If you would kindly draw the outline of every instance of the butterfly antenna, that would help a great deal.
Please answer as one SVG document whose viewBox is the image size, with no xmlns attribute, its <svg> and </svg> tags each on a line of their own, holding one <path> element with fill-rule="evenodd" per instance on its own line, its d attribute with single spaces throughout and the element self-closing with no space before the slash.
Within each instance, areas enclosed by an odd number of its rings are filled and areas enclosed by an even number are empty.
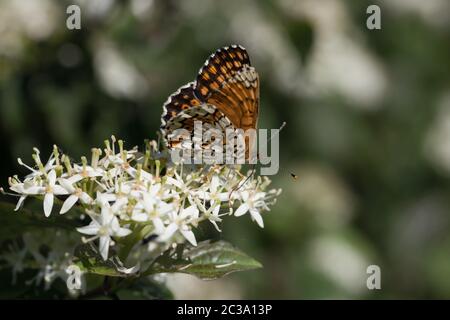
<svg viewBox="0 0 450 320">
<path fill-rule="evenodd" d="M 271 139 L 278 135 L 281 130 L 286 126 L 286 122 L 284 121 L 278 130 L 279 131 L 277 131 L 272 135 L 271 136 L 268 141 L 269 141 L 273 140 Z"/>
<path fill-rule="evenodd" d="M 271 136 L 268 141 L 269 142 L 276 136 L 277 136 L 282 129 L 286 126 L 286 122 L 284 121 L 278 130 L 272 135 Z M 260 157 L 259 152 L 256 156 L 256 159 L 259 160 L 260 160 Z"/>
<path fill-rule="evenodd" d="M 253 164 L 252 167 L 251 172 L 247 178 L 245 179 L 243 183 L 241 183 L 239 182 L 236 187 L 232 190 L 229 197 L 229 198 L 231 202 L 231 198 L 234 192 L 238 190 L 245 185 L 250 178 L 254 175 L 256 171 L 255 166 L 256 168 L 256 164 Z M 284 121 L 278 130 L 270 137 L 268 141 L 270 141 L 277 135 L 278 135 L 281 130 L 286 126 L 286 122 Z M 258 160 L 259 158 L 259 153 L 257 156 Z"/>
<path fill-rule="evenodd" d="M 250 178 L 254 175 L 256 171 L 255 166 L 256 168 L 256 164 L 253 164 L 252 166 L 251 173 L 245 179 L 243 183 L 241 183 L 242 180 L 238 182 L 238 184 L 232 190 L 229 197 L 229 198 L 231 202 L 231 198 L 234 192 L 237 191 L 245 185 Z"/>
</svg>

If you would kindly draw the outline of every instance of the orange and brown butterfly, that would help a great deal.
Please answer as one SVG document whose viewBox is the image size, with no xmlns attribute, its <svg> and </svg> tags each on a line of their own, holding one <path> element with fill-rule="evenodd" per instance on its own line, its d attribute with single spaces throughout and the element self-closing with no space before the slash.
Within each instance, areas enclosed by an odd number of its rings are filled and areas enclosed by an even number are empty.
<svg viewBox="0 0 450 320">
<path fill-rule="evenodd" d="M 180 88 L 168 98 L 163 107 L 162 122 L 161 129 L 163 138 L 168 148 L 183 147 L 174 135 L 176 129 L 185 129 L 193 135 L 194 121 L 202 121 L 203 129 L 214 128 L 224 131 L 228 128 L 245 130 L 257 128 L 259 101 L 259 78 L 255 68 L 251 66 L 247 51 L 241 45 L 233 45 L 219 49 L 208 58 L 198 74 L 196 80 Z M 211 145 L 203 144 L 202 148 L 207 148 Z"/>
</svg>

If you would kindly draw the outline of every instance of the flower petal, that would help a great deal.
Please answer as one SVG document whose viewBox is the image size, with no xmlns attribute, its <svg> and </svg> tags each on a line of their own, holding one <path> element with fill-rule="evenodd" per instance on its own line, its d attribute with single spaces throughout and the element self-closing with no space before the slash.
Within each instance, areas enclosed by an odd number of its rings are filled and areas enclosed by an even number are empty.
<svg viewBox="0 0 450 320">
<path fill-rule="evenodd" d="M 164 242 L 165 241 L 169 239 L 178 229 L 178 225 L 174 223 L 171 223 L 165 230 L 165 231 L 159 238 L 159 240 Z"/>
<path fill-rule="evenodd" d="M 158 207 L 158 213 L 161 215 L 165 215 L 174 210 L 173 204 L 169 204 L 165 202 L 159 202 Z"/>
<path fill-rule="evenodd" d="M 244 203 L 242 204 L 241 204 L 239 208 L 235 211 L 234 215 L 237 217 L 244 215 L 249 209 L 249 208 L 248 204 Z"/>
<path fill-rule="evenodd" d="M 161 189 L 161 185 L 162 184 L 158 183 L 153 185 L 150 187 L 149 193 L 153 196 L 155 197 L 160 190 Z"/>
<path fill-rule="evenodd" d="M 114 217 L 114 216 L 111 212 L 111 207 L 109 203 L 108 202 L 104 202 L 103 204 L 102 202 L 101 215 L 101 224 L 108 224 Z"/>
<path fill-rule="evenodd" d="M 44 197 L 44 201 L 43 205 L 44 209 L 44 213 L 46 217 L 49 217 L 51 213 L 53 205 L 54 199 L 54 198 L 53 194 L 49 193 L 46 193 Z"/>
<path fill-rule="evenodd" d="M 154 225 L 155 231 L 156 234 L 160 235 L 164 233 L 165 229 L 165 227 L 163 221 L 159 218 L 154 218 L 152 221 Z"/>
<path fill-rule="evenodd" d="M 45 172 L 46 171 L 50 170 L 53 166 L 54 161 L 55 163 L 55 158 L 53 156 L 53 154 L 52 154 L 44 167 Z"/>
<path fill-rule="evenodd" d="M 210 187 L 211 194 L 212 193 L 216 193 L 219 186 L 219 177 L 216 175 L 214 175 L 211 180 Z"/>
<path fill-rule="evenodd" d="M 154 206 L 156 201 L 155 201 L 154 197 L 147 193 L 144 193 L 143 196 L 143 204 L 146 211 L 149 212 L 153 211 Z"/>
<path fill-rule="evenodd" d="M 83 234 L 90 235 L 95 235 L 97 234 L 99 230 L 99 224 L 93 221 L 89 225 L 82 227 L 77 228 L 76 230 L 81 233 Z"/>
<path fill-rule="evenodd" d="M 190 230 L 180 230 L 180 231 L 182 234 L 192 245 L 197 246 L 197 242 L 194 233 Z"/>
<path fill-rule="evenodd" d="M 48 174 L 48 183 L 51 187 L 52 186 L 55 184 L 56 180 L 56 174 L 55 170 L 51 170 Z"/>
<path fill-rule="evenodd" d="M 187 218 L 188 217 L 198 217 L 199 211 L 197 207 L 195 206 L 191 206 L 187 208 L 182 210 L 181 215 L 180 213 L 180 218 L 183 219 Z"/>
<path fill-rule="evenodd" d="M 221 232 L 221 230 L 218 226 L 217 222 L 213 220 L 210 219 L 209 221 L 210 221 L 218 232 Z"/>
<path fill-rule="evenodd" d="M 85 204 L 89 204 L 92 203 L 93 200 L 87 193 L 83 192 L 82 193 L 80 197 L 81 202 Z"/>
<path fill-rule="evenodd" d="M 223 193 L 219 193 L 217 197 L 220 201 L 224 202 L 225 201 L 229 201 L 230 199 L 230 193 L 228 192 L 221 192 Z"/>
<path fill-rule="evenodd" d="M 75 188 L 73 186 L 71 181 L 68 180 L 70 179 L 60 178 L 59 177 L 58 181 L 61 186 L 66 190 L 67 190 L 67 192 L 71 193 L 75 192 Z"/>
<path fill-rule="evenodd" d="M 130 234 L 132 231 L 128 229 L 124 228 L 119 228 L 115 233 L 114 235 L 118 237 L 124 237 Z"/>
<path fill-rule="evenodd" d="M 25 188 L 23 191 L 24 194 L 30 195 L 43 194 L 45 192 L 45 188 L 44 187 L 36 186 L 30 186 L 32 187 Z M 19 193 L 21 193 L 20 191 Z"/>
<path fill-rule="evenodd" d="M 104 260 L 107 260 L 108 258 L 108 254 L 109 250 L 110 240 L 111 240 L 109 236 L 101 236 L 99 242 L 99 249 L 100 253 Z"/>
<path fill-rule="evenodd" d="M 212 204 L 210 205 L 214 206 L 211 213 L 213 214 L 211 215 L 217 216 L 218 216 L 218 215 L 220 211 L 220 204 L 218 203 L 216 204 Z"/>
<path fill-rule="evenodd" d="M 75 184 L 75 183 L 80 181 L 81 180 L 85 178 L 83 176 L 79 174 L 76 174 L 66 179 L 70 184 Z"/>
<path fill-rule="evenodd" d="M 70 210 L 74 204 L 78 201 L 79 198 L 75 195 L 70 195 L 64 202 L 62 207 L 60 211 L 60 214 L 63 214 Z"/>
<path fill-rule="evenodd" d="M 148 221 L 148 215 L 146 213 L 137 211 L 134 211 L 132 214 L 131 219 L 137 222 L 143 222 Z"/>
<path fill-rule="evenodd" d="M 59 185 L 55 185 L 51 188 L 53 189 L 53 194 L 58 195 L 65 195 L 69 193 L 66 189 Z"/>
<path fill-rule="evenodd" d="M 21 196 L 19 199 L 17 204 L 14 210 L 14 211 L 18 211 L 21 207 L 23 203 L 27 196 Z"/>
<path fill-rule="evenodd" d="M 178 181 L 172 178 L 173 177 L 168 177 L 167 179 L 167 183 L 171 184 L 181 189 L 182 189 L 183 185 Z"/>
<path fill-rule="evenodd" d="M 121 197 L 116 200 L 116 201 L 111 207 L 112 212 L 116 213 L 118 211 L 126 204 L 128 203 L 128 198 L 126 197 Z"/>
<path fill-rule="evenodd" d="M 264 228 L 264 224 L 263 219 L 261 215 L 258 210 L 254 209 L 250 209 L 250 212 L 252 219 L 256 221 L 258 225 L 262 228 Z"/>
</svg>

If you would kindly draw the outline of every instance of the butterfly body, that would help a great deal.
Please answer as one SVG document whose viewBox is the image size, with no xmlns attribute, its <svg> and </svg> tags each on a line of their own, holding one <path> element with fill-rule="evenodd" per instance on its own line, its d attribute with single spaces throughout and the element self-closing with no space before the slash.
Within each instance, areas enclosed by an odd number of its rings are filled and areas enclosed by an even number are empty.
<svg viewBox="0 0 450 320">
<path fill-rule="evenodd" d="M 219 49 L 209 57 L 199 72 L 196 80 L 180 88 L 168 98 L 163 108 L 161 131 L 166 144 L 169 149 L 183 146 L 177 140 L 176 129 L 184 129 L 193 134 L 195 121 L 201 121 L 205 130 L 212 128 L 225 132 L 226 129 L 257 129 L 259 102 L 259 78 L 255 68 L 251 66 L 247 51 L 241 46 L 234 45 Z M 201 148 L 211 148 L 210 144 L 204 144 Z"/>
</svg>

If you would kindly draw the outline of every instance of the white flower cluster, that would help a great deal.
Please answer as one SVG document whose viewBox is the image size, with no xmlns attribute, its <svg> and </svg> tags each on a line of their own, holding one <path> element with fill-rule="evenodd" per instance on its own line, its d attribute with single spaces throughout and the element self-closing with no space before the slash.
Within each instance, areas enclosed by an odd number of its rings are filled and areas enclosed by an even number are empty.
<svg viewBox="0 0 450 320">
<path fill-rule="evenodd" d="M 73 264 L 73 253 L 75 246 L 79 243 L 79 239 L 74 232 L 65 232 L 57 231 L 51 233 L 44 229 L 33 232 L 25 232 L 19 240 L 23 244 L 22 246 L 16 241 L 9 244 L 8 249 L 1 257 L 11 266 L 13 275 L 12 284 L 16 284 L 17 274 L 22 272 L 31 265 L 38 272 L 30 279 L 25 283 L 39 285 L 43 283 L 45 289 L 49 289 L 52 283 L 59 278 L 66 282 L 70 274 L 68 271 Z M 52 250 L 46 250 L 50 245 Z M 47 251 L 49 254 L 42 254 Z"/>
<path fill-rule="evenodd" d="M 39 150 L 34 149 L 33 159 L 36 165 L 32 167 L 25 164 L 18 158 L 19 163 L 32 171 L 22 180 L 15 176 L 9 179 L 10 189 L 20 197 L 15 210 L 20 209 L 27 196 L 43 197 L 43 210 L 46 217 L 51 216 L 55 203 L 60 204 L 59 215 L 69 212 L 80 213 L 80 210 L 72 210 L 76 204 L 83 214 L 89 216 L 91 223 L 76 230 L 83 235 L 84 242 L 97 240 L 100 255 L 107 260 L 112 246 L 118 253 L 124 240 L 132 238 L 140 241 L 151 237 L 153 245 L 164 247 L 186 241 L 195 246 L 197 242 L 193 230 L 200 222 L 209 220 L 219 232 L 219 224 L 225 215 L 241 216 L 248 212 L 260 227 L 264 227 L 261 212 L 269 210 L 268 205 L 272 204 L 281 191 L 274 189 L 266 191 L 270 179 L 241 174 L 239 166 L 196 166 L 178 165 L 171 163 L 164 153 L 159 151 L 155 141 L 147 142 L 145 153 L 138 152 L 137 146 L 130 150 L 123 149 L 123 141 L 113 138 L 105 140 L 105 149 L 93 148 L 90 163 L 86 157 L 82 157 L 80 164 L 75 164 L 67 155 L 61 154 L 56 145 L 49 160 L 44 164 L 41 160 Z"/>
</svg>

